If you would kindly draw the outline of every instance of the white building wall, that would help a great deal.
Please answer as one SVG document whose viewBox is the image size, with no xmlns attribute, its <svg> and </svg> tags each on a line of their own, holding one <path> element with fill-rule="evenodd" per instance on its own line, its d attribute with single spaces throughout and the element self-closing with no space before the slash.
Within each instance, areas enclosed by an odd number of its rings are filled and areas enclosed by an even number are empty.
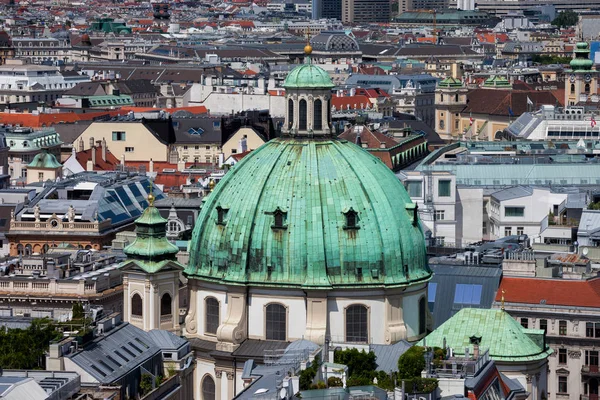
<svg viewBox="0 0 600 400">
<path fill-rule="evenodd" d="M 457 245 L 465 245 L 479 241 L 483 238 L 482 224 L 483 226 L 483 189 L 472 187 L 457 187 Z"/>
<path fill-rule="evenodd" d="M 377 296 L 366 298 L 356 297 L 353 299 L 338 297 L 330 297 L 327 303 L 329 319 L 329 327 L 332 340 L 338 342 L 345 341 L 345 309 L 352 305 L 359 304 L 368 307 L 369 313 L 369 340 L 374 343 L 385 343 L 384 333 L 385 331 L 385 303 L 382 293 Z"/>
<path fill-rule="evenodd" d="M 202 105 L 206 107 L 212 115 L 228 114 L 248 110 L 269 110 L 271 117 L 285 117 L 285 96 L 272 96 L 268 94 L 253 94 L 231 93 L 219 93 L 213 92 L 204 97 L 201 89 L 202 85 L 194 85 L 190 91 L 190 95 L 189 106 L 195 106 Z"/>
<path fill-rule="evenodd" d="M 196 299 L 197 321 L 197 329 L 198 335 L 206 335 L 205 331 L 206 319 L 206 300 L 208 297 L 212 297 L 216 298 L 219 303 L 219 323 L 222 323 L 224 318 L 227 314 L 227 303 L 226 294 L 224 291 L 208 290 L 199 290 Z M 216 335 L 210 334 L 207 336 L 214 336 Z"/>
<path fill-rule="evenodd" d="M 420 289 L 414 292 L 406 293 L 403 297 L 403 302 L 402 304 L 403 310 L 408 310 L 413 312 L 404 312 L 403 315 L 404 322 L 406 326 L 407 332 L 407 337 L 409 340 L 412 338 L 418 337 L 419 333 L 419 301 L 421 297 L 427 296 L 426 289 L 426 285 L 423 285 Z"/>
<path fill-rule="evenodd" d="M 202 384 L 202 380 L 206 375 L 210 375 L 217 385 L 217 381 L 215 377 L 215 368 L 213 363 L 211 362 L 200 359 L 196 359 L 196 363 L 194 381 L 194 398 L 198 400 L 202 400 L 201 390 Z"/>
<path fill-rule="evenodd" d="M 298 297 L 291 297 L 292 293 L 290 293 L 290 297 L 281 297 L 281 290 L 270 294 L 251 294 L 250 297 L 248 310 L 249 314 L 249 338 L 264 339 L 266 334 L 265 320 L 266 306 L 271 303 L 276 303 L 284 305 L 287 309 L 287 332 L 288 340 L 291 341 L 303 338 L 306 328 L 306 304 L 303 291 Z"/>
</svg>

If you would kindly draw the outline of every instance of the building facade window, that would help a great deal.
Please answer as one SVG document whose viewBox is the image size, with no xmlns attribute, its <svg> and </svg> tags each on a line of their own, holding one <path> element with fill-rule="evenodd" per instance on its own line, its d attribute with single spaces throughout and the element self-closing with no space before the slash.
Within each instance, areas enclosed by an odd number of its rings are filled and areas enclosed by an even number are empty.
<svg viewBox="0 0 600 400">
<path fill-rule="evenodd" d="M 266 325 L 265 329 L 266 335 L 265 335 L 267 340 L 274 340 L 285 341 L 287 336 L 286 325 L 287 310 L 283 305 L 275 303 L 269 304 L 266 308 Z"/>
<path fill-rule="evenodd" d="M 126 139 L 126 132 L 118 131 L 113 131 L 112 134 L 112 140 L 115 141 L 125 141 Z"/>
<path fill-rule="evenodd" d="M 323 126 L 322 121 L 322 100 L 318 99 L 314 101 L 313 118 L 313 129 L 317 131 L 322 130 Z"/>
<path fill-rule="evenodd" d="M 351 343 L 368 343 L 368 311 L 366 306 L 362 305 L 351 305 L 346 310 L 346 342 Z"/>
<path fill-rule="evenodd" d="M 504 231 L 504 235 L 507 236 L 511 236 L 512 234 L 512 228 L 510 227 L 505 227 Z"/>
<path fill-rule="evenodd" d="M 559 376 L 558 379 L 558 393 L 565 394 L 567 394 L 568 393 L 567 376 Z"/>
<path fill-rule="evenodd" d="M 436 210 L 434 216 L 434 217 L 436 221 L 440 221 L 445 219 L 445 210 Z"/>
<path fill-rule="evenodd" d="M 523 235 L 524 233 L 524 227 L 517 227 L 516 230 L 517 235 Z"/>
<path fill-rule="evenodd" d="M 142 317 L 143 313 L 143 303 L 142 299 L 140 295 L 136 293 L 132 296 L 131 305 L 131 313 L 133 316 Z"/>
<path fill-rule="evenodd" d="M 406 184 L 407 191 L 410 197 L 422 197 L 422 182 L 420 181 L 407 181 Z"/>
<path fill-rule="evenodd" d="M 599 351 L 597 350 L 586 350 L 585 353 L 585 365 L 588 366 L 593 367 L 597 367 L 595 368 L 597 371 L 599 364 Z"/>
<path fill-rule="evenodd" d="M 524 215 L 524 207 L 505 207 L 505 217 L 523 217 Z"/>
<path fill-rule="evenodd" d="M 438 181 L 438 196 L 441 197 L 450 197 L 451 195 L 451 181 L 449 180 L 442 180 Z"/>
<path fill-rule="evenodd" d="M 559 321 L 559 335 L 564 336 L 568 335 L 567 334 L 567 321 L 563 320 Z"/>
<path fill-rule="evenodd" d="M 298 129 L 301 130 L 306 130 L 307 128 L 307 103 L 305 99 L 301 99 L 299 102 L 299 120 Z"/>
<path fill-rule="evenodd" d="M 134 152 L 134 147 L 125 147 L 125 152 Z"/>
<path fill-rule="evenodd" d="M 211 376 L 207 375 L 203 378 L 202 385 L 202 400 L 215 400 L 216 398 L 215 383 Z"/>
<path fill-rule="evenodd" d="M 588 322 L 587 324 L 586 322 L 586 337 L 593 338 L 600 338 L 600 322 L 596 322 L 596 323 L 592 322 Z"/>
<path fill-rule="evenodd" d="M 540 319 L 539 322 L 539 328 L 540 330 L 544 330 L 544 332 L 547 332 L 547 319 Z"/>
<path fill-rule="evenodd" d="M 521 326 L 527 329 L 528 327 L 528 322 L 529 322 L 528 318 L 521 318 L 520 320 Z"/>
<path fill-rule="evenodd" d="M 559 364 L 567 364 L 567 349 L 561 348 L 558 351 L 558 360 Z"/>
<path fill-rule="evenodd" d="M 205 332 L 211 334 L 216 335 L 218 327 L 220 323 L 220 314 L 219 303 L 217 299 L 213 297 L 208 297 L 205 301 L 206 311 Z"/>
<path fill-rule="evenodd" d="M 172 315 L 172 299 L 170 294 L 169 293 L 165 293 L 161 298 L 161 302 L 160 315 L 163 316 Z"/>
</svg>

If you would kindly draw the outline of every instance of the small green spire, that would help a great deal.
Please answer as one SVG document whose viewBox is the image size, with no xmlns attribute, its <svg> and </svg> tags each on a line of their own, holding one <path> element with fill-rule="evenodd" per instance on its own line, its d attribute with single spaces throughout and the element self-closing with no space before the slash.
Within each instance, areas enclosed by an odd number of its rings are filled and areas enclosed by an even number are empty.
<svg viewBox="0 0 600 400">
<path fill-rule="evenodd" d="M 151 193 L 149 196 L 149 205 L 135 222 L 136 226 L 136 238 L 133 243 L 124 248 L 124 252 L 128 257 L 128 261 L 134 261 L 140 268 L 149 273 L 153 273 L 159 271 L 167 262 L 176 262 L 176 256 L 179 250 L 178 247 L 168 241 L 166 237 L 166 226 L 167 220 L 160 215 L 159 211 L 153 204 L 154 197 Z"/>
</svg>

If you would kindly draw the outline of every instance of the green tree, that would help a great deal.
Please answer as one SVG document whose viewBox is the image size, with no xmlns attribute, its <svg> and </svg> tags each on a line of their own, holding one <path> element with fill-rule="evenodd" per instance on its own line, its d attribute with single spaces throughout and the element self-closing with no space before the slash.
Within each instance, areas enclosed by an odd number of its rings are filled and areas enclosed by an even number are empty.
<svg viewBox="0 0 600 400">
<path fill-rule="evenodd" d="M 560 28 L 563 28 L 575 26 L 578 22 L 579 15 L 575 12 L 570 10 L 560 12 L 552 22 L 552 24 Z"/>
<path fill-rule="evenodd" d="M 141 378 L 139 386 L 139 389 L 142 396 L 146 395 L 148 393 L 153 390 L 153 379 L 151 375 L 146 373 L 144 373 Z"/>
<path fill-rule="evenodd" d="M 425 369 L 426 365 L 424 354 L 426 348 L 419 346 L 414 346 L 409 349 L 399 358 L 398 363 L 398 377 L 401 379 L 409 379 L 419 377 L 421 376 L 421 372 Z"/>
<path fill-rule="evenodd" d="M 343 382 L 341 378 L 337 377 L 329 377 L 327 380 L 327 386 L 330 387 L 343 387 Z"/>
<path fill-rule="evenodd" d="M 59 339 L 63 336 L 56 329 L 54 323 L 48 319 L 34 319 L 30 327 L 26 329 L 6 329 L 0 330 L 0 367 L 7 369 L 45 369 L 45 356 L 51 341 Z"/>
<path fill-rule="evenodd" d="M 364 350 L 360 351 L 355 348 L 343 350 L 334 352 L 334 359 L 335 363 L 345 364 L 348 368 L 348 377 L 357 376 L 370 375 L 371 372 L 375 371 L 377 367 L 375 354 L 372 352 L 367 353 Z"/>
<path fill-rule="evenodd" d="M 316 356 L 312 363 L 305 370 L 301 371 L 299 379 L 300 390 L 309 390 L 313 384 L 313 381 L 317 373 L 320 366 L 320 357 Z"/>
</svg>

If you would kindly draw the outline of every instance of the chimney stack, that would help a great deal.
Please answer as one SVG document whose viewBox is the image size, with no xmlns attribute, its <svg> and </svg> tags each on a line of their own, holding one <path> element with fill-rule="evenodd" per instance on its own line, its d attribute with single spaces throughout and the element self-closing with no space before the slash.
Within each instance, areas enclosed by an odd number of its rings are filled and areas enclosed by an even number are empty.
<svg viewBox="0 0 600 400">
<path fill-rule="evenodd" d="M 91 155 L 92 165 L 95 166 L 96 164 L 96 144 L 94 143 L 90 143 L 92 144 L 91 151 Z"/>
<path fill-rule="evenodd" d="M 102 158 L 104 162 L 106 162 L 106 158 L 107 146 L 105 138 L 103 138 L 101 143 L 102 153 Z"/>
</svg>

